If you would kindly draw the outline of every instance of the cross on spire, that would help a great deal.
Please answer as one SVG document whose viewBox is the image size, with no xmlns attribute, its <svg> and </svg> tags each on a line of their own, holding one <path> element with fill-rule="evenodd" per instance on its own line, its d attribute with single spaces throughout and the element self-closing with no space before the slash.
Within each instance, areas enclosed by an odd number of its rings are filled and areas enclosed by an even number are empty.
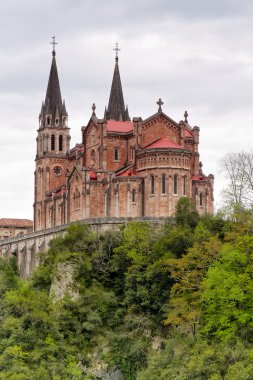
<svg viewBox="0 0 253 380">
<path fill-rule="evenodd" d="M 160 107 L 164 104 L 161 99 L 160 97 L 158 101 L 157 100 L 158 107 L 159 105 L 158 112 L 162 112 L 162 108 Z"/>
<path fill-rule="evenodd" d="M 55 36 L 53 36 L 52 39 L 53 41 L 49 43 L 53 45 L 53 50 L 52 53 L 54 57 L 55 55 L 55 46 L 58 44 L 55 40 Z"/>
<path fill-rule="evenodd" d="M 112 50 L 116 51 L 116 54 L 115 61 L 118 62 L 118 52 L 122 50 L 118 47 L 118 42 L 116 42 L 116 47 Z"/>
</svg>

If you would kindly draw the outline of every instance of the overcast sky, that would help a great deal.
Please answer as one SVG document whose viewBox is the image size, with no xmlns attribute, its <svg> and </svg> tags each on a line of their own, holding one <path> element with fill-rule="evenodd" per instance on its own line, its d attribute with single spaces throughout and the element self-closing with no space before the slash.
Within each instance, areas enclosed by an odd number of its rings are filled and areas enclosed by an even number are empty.
<svg viewBox="0 0 253 380">
<path fill-rule="evenodd" d="M 33 218 L 33 188 L 38 120 L 41 104 L 45 97 L 51 61 L 51 37 L 55 35 L 57 40 L 56 57 L 62 96 L 66 103 L 71 131 L 71 146 L 81 142 L 81 126 L 86 125 L 91 115 L 91 106 L 95 101 L 97 117 L 102 117 L 108 101 L 114 66 L 114 48 L 117 40 L 121 49 L 119 56 L 119 64 L 125 100 L 131 117 L 140 116 L 144 119 L 157 111 L 156 101 L 161 97 L 164 103 L 163 111 L 176 121 L 182 120 L 185 109 L 189 114 L 189 123 L 200 127 L 200 153 L 204 174 L 214 173 L 215 179 L 215 207 L 220 207 L 220 191 L 225 184 L 220 168 L 220 161 L 228 151 L 251 151 L 253 140 L 253 0 L 248 0 L 130 0 L 126 1 L 114 0 L 7 0 L 0 3 L 0 158 L 0 218 Z"/>
</svg>

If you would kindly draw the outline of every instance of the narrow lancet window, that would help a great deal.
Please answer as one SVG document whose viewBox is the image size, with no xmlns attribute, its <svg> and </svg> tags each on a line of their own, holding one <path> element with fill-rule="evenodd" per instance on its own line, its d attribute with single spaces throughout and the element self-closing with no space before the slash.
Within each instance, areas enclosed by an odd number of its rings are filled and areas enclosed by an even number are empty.
<svg viewBox="0 0 253 380">
<path fill-rule="evenodd" d="M 63 151 L 63 137 L 61 134 L 59 137 L 59 151 Z"/>
<path fill-rule="evenodd" d="M 176 173 L 174 176 L 174 194 L 177 195 L 178 193 L 178 176 Z"/>
<path fill-rule="evenodd" d="M 132 192 L 132 203 L 135 203 L 136 201 L 136 189 L 133 189 Z"/>
<path fill-rule="evenodd" d="M 51 150 L 54 151 L 55 149 L 55 136 L 53 133 L 51 136 Z"/>
<path fill-rule="evenodd" d="M 119 150 L 116 146 L 114 149 L 114 160 L 117 161 L 119 160 Z"/>
<path fill-rule="evenodd" d="M 186 176 L 184 176 L 183 179 L 183 195 L 186 195 Z"/>
<path fill-rule="evenodd" d="M 162 181 L 162 194 L 166 194 L 166 175 L 164 174 L 162 174 L 162 179 L 161 177 Z"/>
<path fill-rule="evenodd" d="M 155 193 L 155 185 L 154 187 L 155 183 L 155 180 L 154 175 L 151 175 L 150 178 L 150 193 L 153 194 Z"/>
</svg>

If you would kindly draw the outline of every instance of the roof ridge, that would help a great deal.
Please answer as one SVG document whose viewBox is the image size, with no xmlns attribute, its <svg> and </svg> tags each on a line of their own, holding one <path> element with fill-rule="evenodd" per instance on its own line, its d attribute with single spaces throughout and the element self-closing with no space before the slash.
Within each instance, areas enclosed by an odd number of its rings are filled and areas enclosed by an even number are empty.
<svg viewBox="0 0 253 380">
<path fill-rule="evenodd" d="M 134 163 L 133 163 L 129 164 L 129 165 L 122 168 L 115 172 L 116 175 L 120 174 L 132 167 L 134 166 Z"/>
</svg>

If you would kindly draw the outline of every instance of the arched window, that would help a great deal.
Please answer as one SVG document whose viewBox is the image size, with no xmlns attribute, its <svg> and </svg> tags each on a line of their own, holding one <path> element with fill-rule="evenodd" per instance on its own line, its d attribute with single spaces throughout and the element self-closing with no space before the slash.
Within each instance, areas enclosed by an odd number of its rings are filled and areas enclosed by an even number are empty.
<svg viewBox="0 0 253 380">
<path fill-rule="evenodd" d="M 183 179 L 183 195 L 186 195 L 186 176 L 184 176 Z"/>
<path fill-rule="evenodd" d="M 51 137 L 51 150 L 54 151 L 55 149 L 55 134 L 52 134 Z"/>
<path fill-rule="evenodd" d="M 132 203 L 135 203 L 136 201 L 136 189 L 133 189 L 132 192 Z"/>
<path fill-rule="evenodd" d="M 203 196 L 202 191 L 199 196 L 199 202 L 201 208 L 203 205 Z"/>
<path fill-rule="evenodd" d="M 164 174 L 163 173 L 161 178 L 162 184 L 162 194 L 166 194 L 166 175 Z"/>
<path fill-rule="evenodd" d="M 133 160 L 134 156 L 134 149 L 132 145 L 130 148 L 130 159 Z"/>
<path fill-rule="evenodd" d="M 153 194 L 155 193 L 155 185 L 154 187 L 155 183 L 155 180 L 154 175 L 151 175 L 150 178 L 150 193 Z"/>
<path fill-rule="evenodd" d="M 50 125 L 51 124 L 51 120 L 50 117 L 47 117 L 47 125 Z"/>
<path fill-rule="evenodd" d="M 61 134 L 59 137 L 59 151 L 63 151 L 63 137 Z"/>
<path fill-rule="evenodd" d="M 174 187 L 173 185 L 174 191 L 175 196 L 177 193 L 178 195 L 178 176 L 179 175 L 175 174 L 173 180 L 174 180 L 173 183 Z"/>
<path fill-rule="evenodd" d="M 119 160 L 119 151 L 118 147 L 115 147 L 114 150 L 114 160 L 117 161 Z"/>
</svg>

